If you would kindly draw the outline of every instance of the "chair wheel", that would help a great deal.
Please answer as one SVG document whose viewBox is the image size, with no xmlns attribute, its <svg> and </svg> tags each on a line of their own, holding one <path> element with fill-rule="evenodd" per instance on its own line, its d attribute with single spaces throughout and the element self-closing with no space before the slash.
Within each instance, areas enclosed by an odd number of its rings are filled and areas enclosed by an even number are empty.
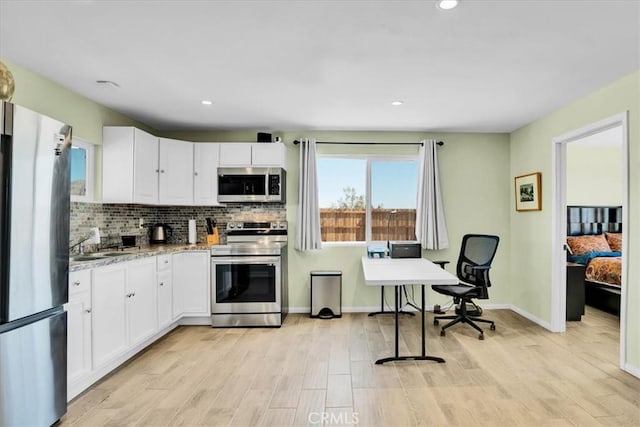
<svg viewBox="0 0 640 427">
<path fill-rule="evenodd" d="M 434 319 L 433 323 L 436 327 L 439 323 L 440 322 L 436 319 Z"/>
<path fill-rule="evenodd" d="M 484 334 L 482 333 L 480 334 L 479 335 L 479 340 L 484 340 Z"/>
<path fill-rule="evenodd" d="M 441 330 L 440 335 L 441 336 L 445 336 L 446 334 L 445 330 Z"/>
<path fill-rule="evenodd" d="M 490 326 L 490 330 L 496 330 L 495 324 L 491 324 Z"/>
</svg>

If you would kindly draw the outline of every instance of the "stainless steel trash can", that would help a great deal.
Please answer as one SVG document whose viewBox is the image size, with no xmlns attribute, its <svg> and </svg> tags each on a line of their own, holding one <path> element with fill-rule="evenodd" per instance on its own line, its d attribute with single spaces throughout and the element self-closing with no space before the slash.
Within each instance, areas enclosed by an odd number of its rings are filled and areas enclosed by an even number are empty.
<svg viewBox="0 0 640 427">
<path fill-rule="evenodd" d="M 310 302 L 311 310 L 310 317 L 328 319 L 336 317 L 341 317 L 341 303 L 342 271 L 312 271 L 310 283 Z"/>
</svg>

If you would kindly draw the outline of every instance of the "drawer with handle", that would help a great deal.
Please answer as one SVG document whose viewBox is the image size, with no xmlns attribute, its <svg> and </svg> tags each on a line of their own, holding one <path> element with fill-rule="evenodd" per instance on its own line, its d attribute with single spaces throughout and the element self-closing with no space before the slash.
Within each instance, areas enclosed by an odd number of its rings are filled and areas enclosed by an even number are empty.
<svg viewBox="0 0 640 427">
<path fill-rule="evenodd" d="M 172 255 L 170 254 L 167 254 L 163 255 L 158 255 L 157 258 L 157 271 L 170 270 L 172 265 Z"/>
<path fill-rule="evenodd" d="M 89 291 L 91 282 L 91 269 L 82 270 L 69 273 L 69 295 L 74 295 L 85 291 Z"/>
</svg>

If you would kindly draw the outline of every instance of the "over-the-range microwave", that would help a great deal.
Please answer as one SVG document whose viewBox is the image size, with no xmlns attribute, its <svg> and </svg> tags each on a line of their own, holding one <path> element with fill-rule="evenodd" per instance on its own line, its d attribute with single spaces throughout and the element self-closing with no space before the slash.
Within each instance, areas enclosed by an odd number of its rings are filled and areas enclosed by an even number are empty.
<svg viewBox="0 0 640 427">
<path fill-rule="evenodd" d="M 272 168 L 248 167 L 246 168 L 218 168 L 218 202 L 224 203 L 239 202 L 267 202 L 284 203 L 286 194 L 286 171 L 281 168 Z"/>
</svg>

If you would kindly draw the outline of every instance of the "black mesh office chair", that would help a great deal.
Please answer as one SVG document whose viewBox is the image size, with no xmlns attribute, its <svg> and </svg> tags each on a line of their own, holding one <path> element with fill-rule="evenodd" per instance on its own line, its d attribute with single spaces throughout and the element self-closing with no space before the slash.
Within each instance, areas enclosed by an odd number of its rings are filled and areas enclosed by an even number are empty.
<svg viewBox="0 0 640 427">
<path fill-rule="evenodd" d="M 481 308 L 474 303 L 471 299 L 488 299 L 488 289 L 491 285 L 489 275 L 489 271 L 498 246 L 499 236 L 487 235 L 468 234 L 463 237 L 459 258 L 457 262 L 456 273 L 461 282 L 457 285 L 431 285 L 435 292 L 453 297 L 455 303 L 460 305 L 456 310 L 456 315 L 438 316 L 434 317 L 434 325 L 438 326 L 439 320 L 454 319 L 442 327 L 440 335 L 445 336 L 445 330 L 458 323 L 467 323 L 475 329 L 480 332 L 479 339 L 484 340 L 483 330 L 475 322 L 490 323 L 490 330 L 495 330 L 495 324 L 493 320 L 482 319 L 478 317 L 482 312 Z M 448 261 L 434 261 L 443 267 Z"/>
</svg>

